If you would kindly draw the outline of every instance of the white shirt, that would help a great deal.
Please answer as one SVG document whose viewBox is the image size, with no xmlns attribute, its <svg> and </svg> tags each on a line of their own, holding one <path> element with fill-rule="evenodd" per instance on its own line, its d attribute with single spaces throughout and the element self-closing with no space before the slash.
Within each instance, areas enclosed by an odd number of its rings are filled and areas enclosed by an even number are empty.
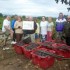
<svg viewBox="0 0 70 70">
<path fill-rule="evenodd" d="M 56 22 L 60 22 L 58 23 L 62 22 L 66 22 L 66 19 L 64 18 L 62 19 L 56 19 Z"/>
<path fill-rule="evenodd" d="M 41 21 L 40 24 L 41 31 L 40 31 L 42 35 L 47 35 L 47 28 L 48 22 L 46 21 Z"/>
<path fill-rule="evenodd" d="M 48 30 L 47 28 L 48 31 L 52 31 L 53 26 L 54 26 L 53 22 L 49 23 L 48 21 L 48 27 L 47 25 Z"/>
<path fill-rule="evenodd" d="M 5 32 L 6 31 L 5 27 L 6 25 L 9 29 L 10 27 L 10 21 L 9 21 L 6 19 L 3 21 L 2 32 Z"/>
</svg>

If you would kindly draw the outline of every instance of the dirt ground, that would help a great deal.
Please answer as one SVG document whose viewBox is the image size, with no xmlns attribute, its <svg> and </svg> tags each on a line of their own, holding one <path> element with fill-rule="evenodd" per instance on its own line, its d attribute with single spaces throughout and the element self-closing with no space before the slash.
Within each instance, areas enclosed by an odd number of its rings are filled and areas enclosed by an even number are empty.
<svg viewBox="0 0 70 70">
<path fill-rule="evenodd" d="M 37 66 L 32 64 L 32 61 L 28 59 L 23 55 L 16 54 L 13 48 L 14 47 L 7 45 L 11 48 L 7 50 L 3 50 L 1 46 L 0 49 L 0 70 L 44 70 L 42 69 Z M 50 68 L 46 69 L 47 70 L 70 70 L 70 60 L 66 60 L 60 61 L 55 60 L 55 61 L 54 65 Z"/>
</svg>

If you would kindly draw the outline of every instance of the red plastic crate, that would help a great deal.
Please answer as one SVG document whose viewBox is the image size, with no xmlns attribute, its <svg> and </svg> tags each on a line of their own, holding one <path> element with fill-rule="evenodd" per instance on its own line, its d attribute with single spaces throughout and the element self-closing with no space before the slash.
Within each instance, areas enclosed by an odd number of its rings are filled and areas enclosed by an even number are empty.
<svg viewBox="0 0 70 70">
<path fill-rule="evenodd" d="M 59 50 L 56 48 L 63 46 L 63 45 L 68 46 L 65 44 L 53 44 L 54 49 L 58 55 L 63 56 L 65 58 L 70 58 L 70 51 Z M 63 59 L 59 59 L 57 60 L 61 60 Z"/>
<path fill-rule="evenodd" d="M 39 65 L 41 68 L 45 69 L 50 67 L 53 66 L 54 62 L 54 58 L 49 56 L 50 57 L 38 59 L 40 60 Z"/>
<path fill-rule="evenodd" d="M 32 50 L 28 50 L 25 48 L 31 44 L 29 44 L 27 45 L 23 48 L 24 52 L 24 55 L 29 59 L 33 58 L 32 57 L 32 56 L 31 52 L 36 49 L 40 47 L 41 46 L 38 46 Z"/>
<path fill-rule="evenodd" d="M 51 50 L 50 51 L 44 48 L 40 48 L 32 52 L 32 60 L 33 64 L 37 65 L 42 68 L 45 69 L 49 68 L 49 67 L 53 66 L 55 59 L 55 58 L 48 55 L 47 57 L 42 57 L 35 54 L 36 51 L 39 50 L 48 51 L 52 53 L 55 53 L 55 51 Z"/>
<path fill-rule="evenodd" d="M 41 47 L 48 49 L 52 49 L 52 44 L 54 44 L 54 42 L 50 41 L 51 42 L 47 41 L 44 41 L 46 42 L 42 43 Z"/>
<path fill-rule="evenodd" d="M 24 48 L 24 55 L 29 59 L 33 58 L 32 57 L 31 52 L 33 51 L 29 51 Z"/>
<path fill-rule="evenodd" d="M 66 59 L 66 58 L 70 58 L 70 52 L 68 51 L 67 51 L 55 50 L 58 52 L 55 52 L 59 55 L 64 57 L 64 58 L 60 58 L 57 60 L 61 60 L 65 58 Z"/>
<path fill-rule="evenodd" d="M 17 44 L 14 44 L 14 49 L 17 54 L 23 54 L 22 46 L 18 46 Z"/>
<path fill-rule="evenodd" d="M 25 45 L 21 47 L 24 54 L 24 48 L 29 44 L 25 44 Z"/>
<path fill-rule="evenodd" d="M 55 43 L 66 44 L 64 41 L 60 41 L 59 43 L 59 40 L 52 40 L 51 42 Z"/>
</svg>

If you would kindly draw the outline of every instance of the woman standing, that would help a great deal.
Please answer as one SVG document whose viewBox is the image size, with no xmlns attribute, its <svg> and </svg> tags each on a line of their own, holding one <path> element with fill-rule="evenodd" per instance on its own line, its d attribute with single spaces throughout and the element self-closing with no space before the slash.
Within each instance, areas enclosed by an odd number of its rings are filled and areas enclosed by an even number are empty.
<svg viewBox="0 0 70 70">
<path fill-rule="evenodd" d="M 20 42 L 22 37 L 23 32 L 22 25 L 23 27 L 22 19 L 19 15 L 17 20 L 18 21 L 16 21 L 14 26 L 16 35 L 16 42 Z"/>
<path fill-rule="evenodd" d="M 42 20 L 40 23 L 40 30 L 41 38 L 41 42 L 43 42 L 47 40 L 47 28 L 48 22 L 47 22 L 45 17 L 43 15 Z"/>
<path fill-rule="evenodd" d="M 40 27 L 38 22 L 37 24 L 37 18 L 35 18 L 34 20 L 35 24 L 36 22 L 37 28 L 35 32 L 35 42 L 40 42 L 39 33 L 40 35 Z"/>
<path fill-rule="evenodd" d="M 47 32 L 47 41 L 51 41 L 52 39 L 52 37 L 54 26 L 52 19 L 52 17 L 48 17 L 48 24 L 47 29 L 48 27 Z"/>
</svg>

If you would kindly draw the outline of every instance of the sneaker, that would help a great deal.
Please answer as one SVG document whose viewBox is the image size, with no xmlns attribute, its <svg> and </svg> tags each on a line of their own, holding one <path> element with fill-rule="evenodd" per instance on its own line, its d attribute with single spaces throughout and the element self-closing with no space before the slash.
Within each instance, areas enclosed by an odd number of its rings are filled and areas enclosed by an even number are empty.
<svg viewBox="0 0 70 70">
<path fill-rule="evenodd" d="M 11 48 L 8 47 L 4 47 L 3 50 L 7 50 Z"/>
<path fill-rule="evenodd" d="M 12 41 L 11 44 L 16 44 L 16 42 L 14 41 Z"/>
</svg>

